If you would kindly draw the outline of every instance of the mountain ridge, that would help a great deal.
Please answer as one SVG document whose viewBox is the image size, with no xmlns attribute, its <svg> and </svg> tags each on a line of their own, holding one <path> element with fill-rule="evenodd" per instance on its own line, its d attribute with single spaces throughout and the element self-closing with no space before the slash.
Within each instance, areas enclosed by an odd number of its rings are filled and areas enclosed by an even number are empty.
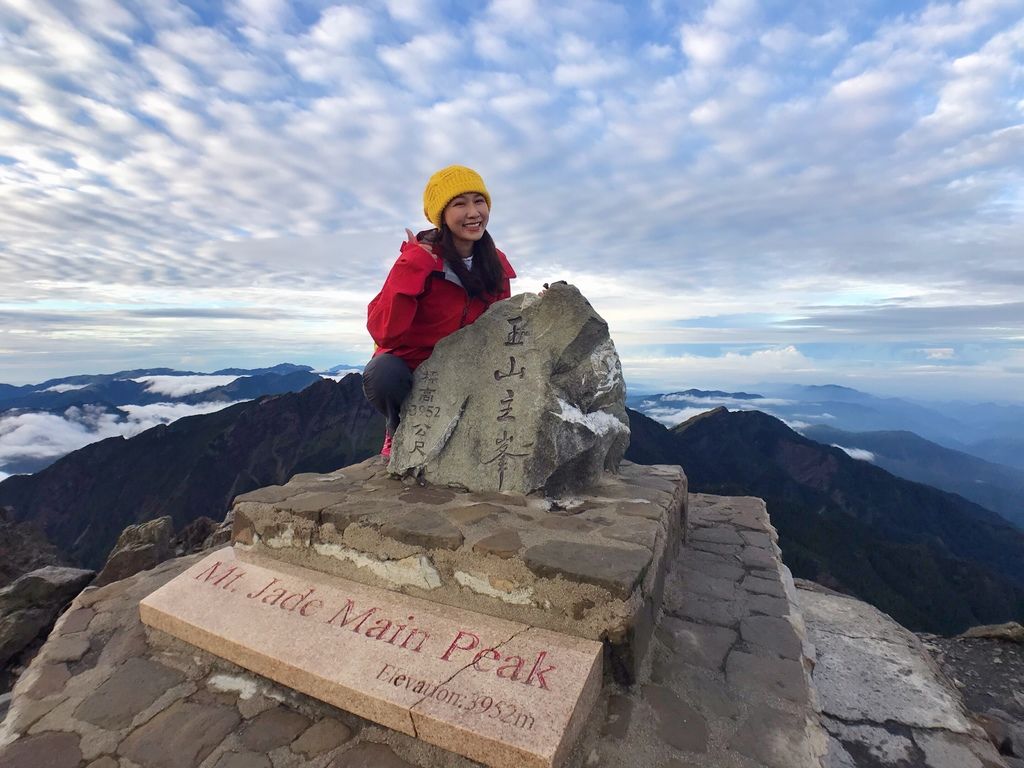
<svg viewBox="0 0 1024 768">
<path fill-rule="evenodd" d="M 627 458 L 637 461 L 682 464 L 690 481 L 691 492 L 756 496 L 765 499 L 787 563 L 795 575 L 856 595 L 889 613 L 906 626 L 940 633 L 958 631 L 971 625 L 1004 621 L 1024 616 L 1024 535 L 996 514 L 962 498 L 894 476 L 880 468 L 853 459 L 843 452 L 802 437 L 776 418 L 757 411 L 720 410 L 698 416 L 670 430 L 635 411 L 630 412 L 631 429 L 648 445 L 629 448 Z"/>
</svg>

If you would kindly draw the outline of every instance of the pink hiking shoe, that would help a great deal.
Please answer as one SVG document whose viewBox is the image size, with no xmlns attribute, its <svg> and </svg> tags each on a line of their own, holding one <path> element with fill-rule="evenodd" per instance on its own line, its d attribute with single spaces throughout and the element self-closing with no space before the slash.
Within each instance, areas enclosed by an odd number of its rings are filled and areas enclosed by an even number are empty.
<svg viewBox="0 0 1024 768">
<path fill-rule="evenodd" d="M 386 459 L 389 459 L 391 454 L 392 437 L 389 431 L 386 431 L 385 436 L 384 442 L 380 452 L 380 455 Z"/>
</svg>

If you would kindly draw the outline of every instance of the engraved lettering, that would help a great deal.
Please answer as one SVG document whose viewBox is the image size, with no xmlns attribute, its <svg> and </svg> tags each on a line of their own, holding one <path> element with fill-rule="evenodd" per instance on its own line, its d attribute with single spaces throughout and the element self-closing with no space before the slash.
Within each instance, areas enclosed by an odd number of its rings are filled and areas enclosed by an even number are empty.
<svg viewBox="0 0 1024 768">
<path fill-rule="evenodd" d="M 547 651 L 540 651 L 538 655 L 533 667 L 523 684 L 530 685 L 536 677 L 541 689 L 550 690 L 543 675 L 550 673 L 557 668 L 553 665 L 541 668 L 539 667 L 547 655 Z"/>
<path fill-rule="evenodd" d="M 279 603 L 279 608 L 292 612 L 304 603 L 315 590 L 312 586 L 305 594 L 300 594 L 296 592 L 288 596 Z M 290 608 L 287 604 L 291 599 L 296 601 Z"/>
<path fill-rule="evenodd" d="M 467 651 L 475 649 L 481 640 L 476 634 L 462 630 L 459 630 L 457 635 L 453 640 L 451 644 L 441 657 L 442 660 L 449 661 L 453 651 L 458 650 L 463 650 Z M 459 641 L 464 637 L 468 639 L 471 638 L 469 645 L 459 645 Z"/>
<path fill-rule="evenodd" d="M 517 681 L 524 665 L 525 661 L 521 656 L 514 655 L 512 656 L 506 656 L 504 660 L 505 664 L 497 669 L 496 675 L 500 677 Z M 514 658 L 515 663 L 511 663 Z"/>
<path fill-rule="evenodd" d="M 350 613 L 355 611 L 355 605 L 352 599 L 347 599 L 344 607 L 340 610 L 330 619 L 326 623 L 334 625 L 335 620 L 340 619 L 338 626 L 343 627 L 347 626 L 349 623 L 358 619 L 358 621 L 353 628 L 353 632 L 358 632 L 364 622 L 379 610 L 377 607 L 372 607 L 358 616 L 350 618 Z"/>
<path fill-rule="evenodd" d="M 384 619 L 377 619 L 373 626 L 366 630 L 365 634 L 367 638 L 376 639 L 381 639 L 382 635 L 388 631 L 392 625 L 391 621 Z"/>
<path fill-rule="evenodd" d="M 416 652 L 420 652 L 425 641 L 429 639 L 430 634 L 418 628 L 413 628 L 399 647 L 406 649 L 408 644 L 418 635 L 422 635 L 416 647 L 408 649 Z"/>
<path fill-rule="evenodd" d="M 252 592 L 246 595 L 247 598 L 257 598 L 273 585 L 279 581 L 277 578 L 273 578 L 267 585 L 257 592 Z"/>
<path fill-rule="evenodd" d="M 504 373 L 499 370 L 495 370 L 493 375 L 495 380 L 498 381 L 511 377 L 519 376 L 520 379 L 524 378 L 525 372 L 525 367 L 521 366 L 517 372 L 516 367 L 516 359 L 514 356 L 510 356 L 509 361 L 509 371 Z"/>
<path fill-rule="evenodd" d="M 480 666 L 480 662 L 483 658 L 488 657 L 496 661 L 500 660 L 500 655 L 493 647 L 488 649 L 484 649 L 477 653 L 472 664 L 475 669 L 479 671 L 488 671 L 492 668 L 485 668 Z"/>
<path fill-rule="evenodd" d="M 511 415 L 514 396 L 513 390 L 507 388 L 506 393 L 506 397 L 499 400 L 500 405 L 499 414 L 496 421 L 500 422 L 505 421 L 514 421 L 515 417 Z"/>
<path fill-rule="evenodd" d="M 512 318 L 508 318 L 507 321 L 512 327 L 509 331 L 504 344 L 507 346 L 522 345 L 527 333 L 523 319 L 520 315 Z"/>
<path fill-rule="evenodd" d="M 508 467 L 508 460 L 512 457 L 516 458 L 528 456 L 528 453 L 512 453 L 510 449 L 513 443 L 514 435 L 509 433 L 507 429 L 503 429 L 501 436 L 495 439 L 497 450 L 494 456 L 482 463 L 486 465 L 497 462 L 499 482 L 498 487 L 499 491 L 503 489 L 503 484 L 505 472 Z"/>
<path fill-rule="evenodd" d="M 264 596 L 261 602 L 265 604 L 276 605 L 279 600 L 288 595 L 288 591 L 282 587 L 277 587 L 271 594 Z"/>
<path fill-rule="evenodd" d="M 204 583 L 209 582 L 213 579 L 213 584 L 226 589 L 235 581 L 245 573 L 241 571 L 227 582 L 222 584 L 227 579 L 233 575 L 237 569 L 237 566 L 232 565 L 228 570 L 218 574 L 218 569 L 224 564 L 220 561 L 216 561 L 211 567 L 194 577 L 196 580 L 203 579 Z"/>
</svg>

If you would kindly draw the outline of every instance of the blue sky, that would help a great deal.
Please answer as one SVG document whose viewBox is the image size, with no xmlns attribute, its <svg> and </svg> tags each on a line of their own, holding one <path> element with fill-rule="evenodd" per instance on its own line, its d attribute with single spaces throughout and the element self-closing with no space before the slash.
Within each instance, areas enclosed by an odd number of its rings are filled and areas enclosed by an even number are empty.
<svg viewBox="0 0 1024 768">
<path fill-rule="evenodd" d="M 156 366 L 202 370 L 288 361 L 323 366 L 369 357 L 364 311 L 394 258 L 405 227 L 423 227 L 421 192 L 428 174 L 449 163 L 468 164 L 483 173 L 494 200 L 490 231 L 520 273 L 514 291 L 535 291 L 552 278 L 574 281 L 610 323 L 630 385 L 648 390 L 741 386 L 763 381 L 831 382 L 891 394 L 1024 400 L 1024 3 L 1000 0 L 931 3 L 582 2 L 381 0 L 377 2 L 0 0 L 0 382 L 23 383 L 78 373 Z"/>
</svg>

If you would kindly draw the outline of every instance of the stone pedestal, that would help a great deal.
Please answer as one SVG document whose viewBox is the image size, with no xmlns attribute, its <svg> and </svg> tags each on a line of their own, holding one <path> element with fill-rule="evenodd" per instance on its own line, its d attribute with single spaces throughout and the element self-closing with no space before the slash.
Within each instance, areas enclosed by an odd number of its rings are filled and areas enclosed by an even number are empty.
<svg viewBox="0 0 1024 768">
<path fill-rule="evenodd" d="M 296 476 L 287 485 L 263 488 L 235 500 L 233 542 L 240 559 L 270 558 L 428 600 L 604 643 L 608 669 L 617 681 L 629 685 L 635 680 L 661 603 L 665 569 L 676 553 L 685 524 L 687 483 L 680 467 L 623 464 L 619 475 L 606 474 L 583 496 L 552 500 L 538 496 L 466 491 L 404 483 L 390 476 L 378 458 L 330 474 Z"/>
</svg>

